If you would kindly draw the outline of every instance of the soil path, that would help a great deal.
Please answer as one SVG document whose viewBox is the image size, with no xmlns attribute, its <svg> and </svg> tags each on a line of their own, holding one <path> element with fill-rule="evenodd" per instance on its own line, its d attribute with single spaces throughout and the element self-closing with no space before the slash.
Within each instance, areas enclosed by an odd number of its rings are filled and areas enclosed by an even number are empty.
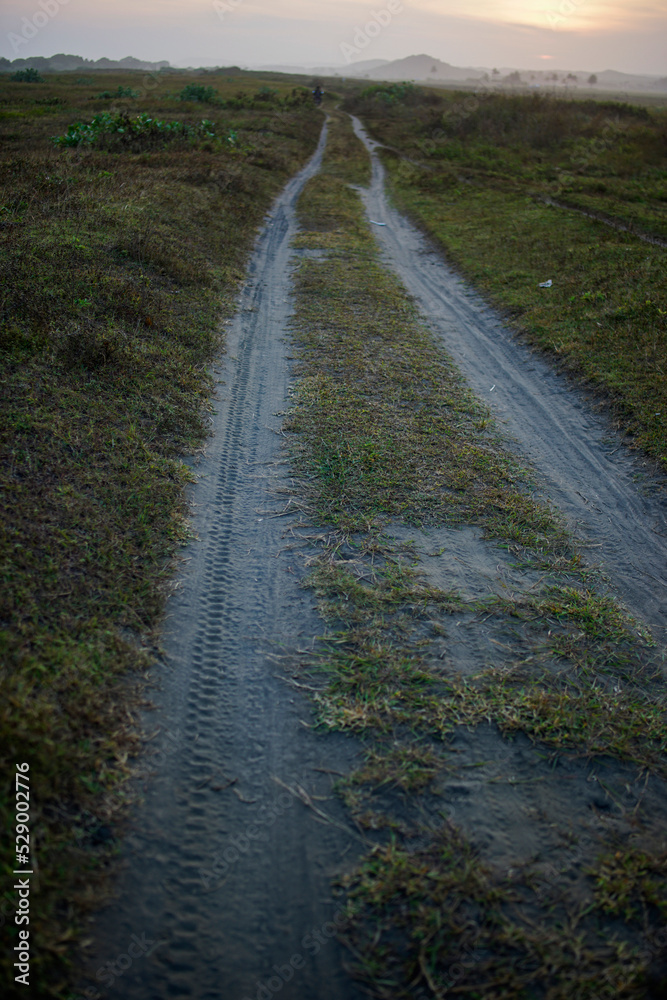
<svg viewBox="0 0 667 1000">
<path fill-rule="evenodd" d="M 199 539 L 188 547 L 178 589 L 169 602 L 162 683 L 146 725 L 158 730 L 142 789 L 144 800 L 124 841 L 118 897 L 95 921 L 95 955 L 87 968 L 100 996 L 133 1000 L 166 1000 L 177 997 L 223 1000 L 267 1000 L 277 994 L 286 1000 L 351 1000 L 358 994 L 345 975 L 340 947 L 336 942 L 330 879 L 357 851 L 356 831 L 346 834 L 343 809 L 331 794 L 332 771 L 349 771 L 355 750 L 352 740 L 314 736 L 304 723 L 312 717 L 304 695 L 288 683 L 290 658 L 322 630 L 309 595 L 299 587 L 300 566 L 285 537 L 296 518 L 271 516 L 286 506 L 287 473 L 279 433 L 288 393 L 289 369 L 287 347 L 290 241 L 296 230 L 294 207 L 304 183 L 318 170 L 326 138 L 325 126 L 315 156 L 279 197 L 260 237 L 237 313 L 228 333 L 212 441 L 197 469 L 201 478 L 194 491 L 194 527 Z M 284 788 L 300 785 L 339 826 L 316 821 L 315 813 Z"/>
<path fill-rule="evenodd" d="M 570 527 L 592 548 L 592 561 L 600 562 L 628 607 L 656 630 L 658 639 L 664 639 L 667 622 L 667 483 L 650 474 L 648 465 L 625 449 L 604 416 L 596 414 L 587 398 L 509 331 L 494 312 L 449 268 L 433 245 L 390 204 L 384 189 L 384 170 L 375 151 L 379 144 L 368 137 L 359 119 L 352 117 L 355 132 L 371 153 L 373 165 L 371 189 L 360 189 L 371 221 L 378 223 L 377 236 L 387 262 L 396 272 L 476 393 L 484 400 L 507 433 L 519 444 L 519 454 L 529 459 L 540 476 L 540 491 L 565 514 Z"/>
</svg>

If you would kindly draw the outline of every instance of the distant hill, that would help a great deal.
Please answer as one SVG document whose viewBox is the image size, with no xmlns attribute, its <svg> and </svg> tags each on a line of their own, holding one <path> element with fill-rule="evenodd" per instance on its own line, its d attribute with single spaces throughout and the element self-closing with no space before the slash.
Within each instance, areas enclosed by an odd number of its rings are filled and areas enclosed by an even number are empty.
<svg viewBox="0 0 667 1000">
<path fill-rule="evenodd" d="M 268 64 L 254 67 L 257 71 L 261 71 L 275 73 L 283 73 L 289 75 L 310 75 L 317 72 L 317 68 L 307 68 L 303 66 L 284 64 Z M 332 75 L 329 69 L 325 75 Z"/>
<path fill-rule="evenodd" d="M 629 74 L 612 70 L 605 70 L 597 73 L 598 82 L 603 85 L 616 87 L 633 86 L 638 78 L 637 74 Z"/>
<path fill-rule="evenodd" d="M 537 88 L 544 87 L 598 89 L 617 91 L 638 91 L 665 90 L 665 82 L 656 76 L 631 74 L 608 70 L 593 73 L 589 70 L 574 72 L 552 68 L 543 70 L 518 70 L 509 66 L 494 70 L 478 67 L 457 67 L 430 56 L 423 54 L 389 62 L 369 69 L 365 63 L 353 63 L 344 70 L 336 70 L 337 75 L 380 81 L 405 80 L 428 83 L 473 82 L 496 85 L 501 87 L 518 86 Z M 596 82 L 590 83 L 591 77 Z"/>
<path fill-rule="evenodd" d="M 355 61 L 344 67 L 338 66 L 319 67 L 263 65 L 256 68 L 260 70 L 295 73 L 327 77 L 336 76 L 344 78 L 379 80 L 410 80 L 446 82 L 469 81 L 481 80 L 486 70 L 477 68 L 459 68 L 426 54 L 422 54 L 391 61 L 380 59 Z"/>
<path fill-rule="evenodd" d="M 260 71 L 279 72 L 289 74 L 316 75 L 326 76 L 341 75 L 346 75 L 341 67 L 323 66 L 306 67 L 294 65 L 272 64 L 255 67 Z M 389 64 L 390 60 L 376 59 L 357 62 L 350 64 L 349 70 L 355 69 L 355 73 L 350 75 L 356 76 L 367 73 L 385 65 Z"/>
<path fill-rule="evenodd" d="M 348 68 L 348 75 L 356 77 L 371 73 L 384 67 L 391 65 L 391 61 L 382 59 L 356 61 L 350 64 Z M 344 75 L 338 67 L 337 72 Z"/>
<path fill-rule="evenodd" d="M 500 87 L 544 88 L 551 90 L 568 90 L 573 88 L 625 92 L 664 92 L 667 88 L 667 78 L 650 75 L 629 74 L 609 69 L 601 71 L 580 70 L 575 72 L 554 68 L 535 70 L 524 70 L 508 67 L 491 70 L 483 67 L 458 67 L 426 54 L 421 54 L 391 61 L 379 59 L 355 62 L 346 66 L 314 67 L 291 65 L 266 65 L 255 68 L 259 70 L 320 77 L 335 77 L 381 81 L 415 81 L 423 83 L 444 84 L 452 83 Z M 131 57 L 115 60 L 105 58 L 91 60 L 75 55 L 60 53 L 50 57 L 19 58 L 12 61 L 0 56 L 0 73 L 12 72 L 32 67 L 41 72 L 132 70 L 145 71 L 174 70 L 168 61 L 151 62 Z"/>
<path fill-rule="evenodd" d="M 346 72 L 350 76 L 362 75 L 370 79 L 385 80 L 455 81 L 474 80 L 481 80 L 484 71 L 472 68 L 460 68 L 425 54 L 411 56 L 386 63 L 370 70 L 365 70 L 360 73 L 360 68 L 363 64 L 352 63 Z"/>
<path fill-rule="evenodd" d="M 115 69 L 153 71 L 169 68 L 169 61 L 150 62 L 130 57 L 126 57 L 120 60 L 111 60 L 103 57 L 97 60 L 89 60 L 79 56 L 60 53 L 50 57 L 42 57 L 22 58 L 11 61 L 0 56 L 0 72 L 11 72 L 32 67 L 42 72 L 65 72 L 77 70 L 94 71 Z"/>
</svg>

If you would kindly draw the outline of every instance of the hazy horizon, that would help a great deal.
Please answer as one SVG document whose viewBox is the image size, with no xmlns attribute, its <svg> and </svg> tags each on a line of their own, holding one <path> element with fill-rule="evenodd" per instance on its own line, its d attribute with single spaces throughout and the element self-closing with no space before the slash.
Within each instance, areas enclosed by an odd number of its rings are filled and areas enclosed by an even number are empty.
<svg viewBox="0 0 667 1000">
<path fill-rule="evenodd" d="M 118 0 L 6 0 L 0 18 L 0 55 L 10 59 L 70 53 L 93 59 L 131 56 L 150 61 L 168 60 L 174 66 L 227 65 L 260 66 L 270 64 L 343 67 L 353 62 L 375 59 L 395 60 L 421 52 L 457 66 L 500 66 L 526 69 L 613 70 L 629 73 L 667 75 L 667 0 L 630 5 L 628 0 L 470 0 L 415 0 L 411 3 L 389 0 L 368 4 L 352 0 L 326 0 L 316 5 L 296 0 L 202 0 L 146 0 L 140 5 Z"/>
</svg>

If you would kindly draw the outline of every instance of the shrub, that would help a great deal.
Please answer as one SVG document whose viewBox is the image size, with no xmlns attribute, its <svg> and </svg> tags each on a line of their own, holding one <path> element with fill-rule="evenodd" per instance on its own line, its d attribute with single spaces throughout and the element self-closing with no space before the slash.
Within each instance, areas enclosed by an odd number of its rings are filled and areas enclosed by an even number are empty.
<svg viewBox="0 0 667 1000">
<path fill-rule="evenodd" d="M 97 99 L 131 98 L 137 98 L 141 92 L 128 87 L 119 86 L 115 92 L 108 91 L 104 91 L 97 95 Z"/>
<path fill-rule="evenodd" d="M 278 91 L 274 89 L 267 86 L 262 86 L 259 90 L 256 95 L 256 99 L 262 101 L 271 101 L 278 96 Z"/>
<path fill-rule="evenodd" d="M 188 84 L 179 94 L 180 101 L 196 101 L 204 103 L 213 103 L 217 92 L 213 87 L 205 87 L 201 85 L 193 84 Z"/>
<path fill-rule="evenodd" d="M 402 82 L 393 84 L 380 84 L 371 86 L 362 91 L 360 97 L 362 100 L 367 99 L 373 99 L 381 101 L 386 104 L 395 104 L 404 102 L 408 99 L 414 99 L 422 95 L 421 89 L 408 82 Z"/>
<path fill-rule="evenodd" d="M 44 82 L 44 80 L 36 69 L 32 68 L 25 68 L 27 69 L 17 71 L 11 75 L 10 80 L 17 82 L 37 83 Z"/>
</svg>

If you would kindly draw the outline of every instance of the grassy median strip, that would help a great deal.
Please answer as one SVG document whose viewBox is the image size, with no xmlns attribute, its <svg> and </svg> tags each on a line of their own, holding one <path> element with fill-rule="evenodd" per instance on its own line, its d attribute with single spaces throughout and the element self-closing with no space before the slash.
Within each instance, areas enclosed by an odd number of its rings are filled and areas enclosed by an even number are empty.
<svg viewBox="0 0 667 1000">
<path fill-rule="evenodd" d="M 341 782 L 340 791 L 356 822 L 378 841 L 372 853 L 347 880 L 349 922 L 346 937 L 373 995 L 390 998 L 443 996 L 593 998 L 607 982 L 619 997 L 642 997 L 642 963 L 633 950 L 660 925 L 656 885 L 664 888 L 664 867 L 649 849 L 642 863 L 652 871 L 645 909 L 625 913 L 622 940 L 601 914 L 613 912 L 600 878 L 612 881 L 607 862 L 594 865 L 611 850 L 603 837 L 582 850 L 575 889 L 559 883 L 556 903 L 533 870 L 519 864 L 511 877 L 487 863 L 440 813 L 436 780 L 458 768 L 449 744 L 457 729 L 491 726 L 509 740 L 522 733 L 537 746 L 536 781 L 546 780 L 549 759 L 566 752 L 588 760 L 600 754 L 666 776 L 667 732 L 661 686 L 649 636 L 599 586 L 554 514 L 531 497 L 530 477 L 505 450 L 488 416 L 441 349 L 435 346 L 398 280 L 383 268 L 359 200 L 348 184 L 368 177 L 366 155 L 343 116 L 334 116 L 323 173 L 309 183 L 302 196 L 294 330 L 299 377 L 288 427 L 314 523 L 325 528 L 310 580 L 328 627 L 319 658 L 309 666 L 326 680 L 313 698 L 321 727 L 354 733 L 366 742 L 366 764 Z M 415 548 L 419 528 L 454 531 L 463 526 L 480 531 L 499 556 L 533 573 L 526 588 L 483 596 L 430 583 Z M 495 627 L 497 655 L 477 658 L 476 669 L 465 676 L 435 653 L 437 643 L 448 643 L 456 624 L 472 634 Z"/>
<path fill-rule="evenodd" d="M 323 121 L 303 90 L 266 88 L 259 79 L 209 79 L 218 94 L 180 93 L 188 79 L 137 74 L 77 82 L 71 74 L 36 84 L 0 83 L 0 109 L 2 201 L 0 205 L 0 377 L 1 395 L 0 614 L 2 789 L 0 813 L 4 829 L 12 830 L 13 764 L 30 763 L 31 860 L 39 872 L 31 897 L 32 987 L 35 995 L 59 994 L 82 907 L 92 900 L 114 845 L 115 820 L 123 810 L 123 783 L 136 742 L 131 717 L 143 671 L 150 663 L 174 553 L 187 531 L 184 488 L 193 476 L 181 456 L 201 446 L 207 434 L 207 406 L 212 383 L 206 367 L 223 348 L 222 321 L 229 313 L 262 217 L 288 177 L 313 150 Z M 132 124 L 67 147 L 51 141 L 109 109 Z M 3 980 L 14 983 L 10 948 L 2 956 Z M 14 894 L 9 888 L 1 911 L 13 926 Z M 14 857 L 3 855 L 4 884 L 10 888 Z M 152 119 L 181 124 L 160 131 L 149 126 Z M 208 138 L 198 134 L 197 121 L 211 119 Z"/>
<path fill-rule="evenodd" d="M 667 242 L 667 158 L 665 154 L 667 112 L 622 104 L 494 94 L 437 93 L 413 87 L 389 101 L 391 88 L 374 87 L 348 100 L 345 106 L 361 116 L 376 139 L 388 145 L 384 158 L 396 202 L 445 249 L 448 258 L 534 343 L 551 354 L 593 388 L 612 406 L 619 429 L 632 435 L 636 443 L 667 468 L 667 248 L 613 227 L 621 225 Z M 580 211 L 591 212 L 608 223 L 583 216 Z M 550 278 L 552 288 L 538 287 Z"/>
</svg>

